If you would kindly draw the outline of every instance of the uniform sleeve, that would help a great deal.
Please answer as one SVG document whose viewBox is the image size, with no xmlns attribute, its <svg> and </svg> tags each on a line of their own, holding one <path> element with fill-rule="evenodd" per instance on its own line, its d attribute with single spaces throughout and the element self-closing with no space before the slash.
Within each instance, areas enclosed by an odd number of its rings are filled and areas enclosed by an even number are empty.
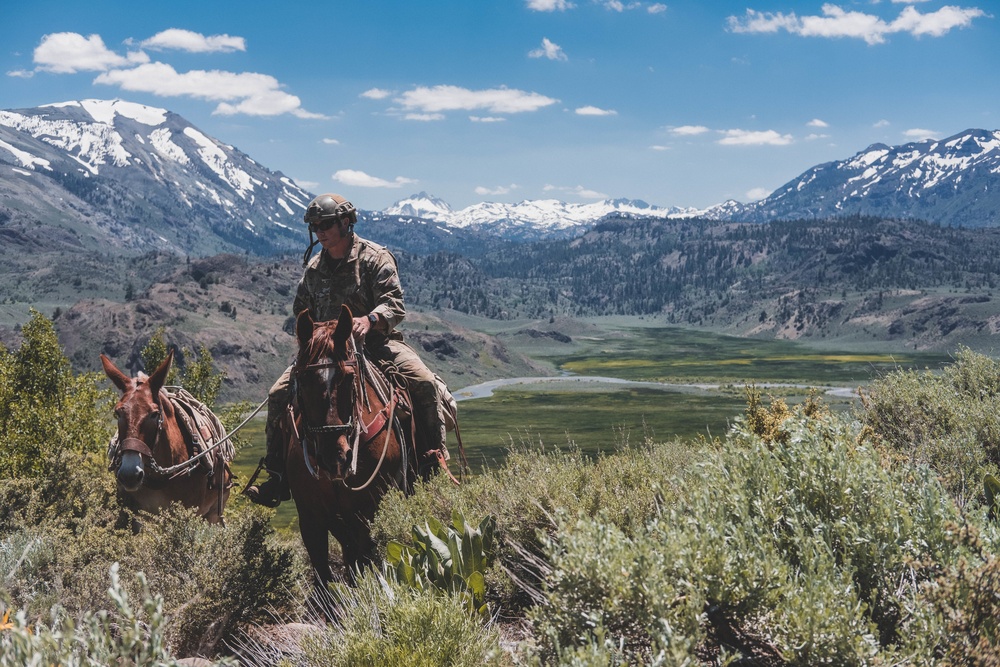
<svg viewBox="0 0 1000 667">
<path fill-rule="evenodd" d="M 376 326 L 377 330 L 384 334 L 388 334 L 404 320 L 406 314 L 403 299 L 403 292 L 399 278 L 396 260 L 388 250 L 384 250 L 379 257 L 374 283 L 375 300 L 376 304 L 372 312 L 378 315 L 380 319 Z"/>
<path fill-rule="evenodd" d="M 300 280 L 298 284 L 295 297 L 293 301 L 292 313 L 295 318 L 304 310 L 309 310 L 313 313 L 312 306 L 312 300 L 306 285 L 305 275 Z"/>
</svg>

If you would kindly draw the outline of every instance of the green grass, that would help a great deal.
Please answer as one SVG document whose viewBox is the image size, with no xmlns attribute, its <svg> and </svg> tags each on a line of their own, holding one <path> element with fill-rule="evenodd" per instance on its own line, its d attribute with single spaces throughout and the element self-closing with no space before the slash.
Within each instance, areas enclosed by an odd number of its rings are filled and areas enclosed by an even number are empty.
<svg viewBox="0 0 1000 667">
<path fill-rule="evenodd" d="M 581 343 L 581 349 L 568 354 L 547 357 L 557 368 L 582 375 L 603 375 L 632 380 L 707 380 L 737 382 L 801 382 L 811 384 L 866 384 L 874 376 L 896 369 L 929 368 L 936 369 L 952 360 L 948 354 L 911 352 L 889 353 L 822 350 L 796 342 L 748 339 L 678 328 L 627 328 L 619 335 Z"/>
</svg>

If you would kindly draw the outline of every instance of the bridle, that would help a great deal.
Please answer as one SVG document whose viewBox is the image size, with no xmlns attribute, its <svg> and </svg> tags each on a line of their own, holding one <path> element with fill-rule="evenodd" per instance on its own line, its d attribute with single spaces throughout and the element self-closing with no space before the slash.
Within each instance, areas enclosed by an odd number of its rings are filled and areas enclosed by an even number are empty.
<svg viewBox="0 0 1000 667">
<path fill-rule="evenodd" d="M 379 415 L 369 424 L 365 426 L 362 416 L 362 400 L 367 400 L 364 388 L 365 363 L 363 354 L 358 350 L 353 338 L 348 337 L 349 345 L 346 359 L 334 359 L 328 358 L 313 362 L 293 365 L 290 375 L 293 399 L 289 405 L 290 421 L 295 436 L 301 443 L 306 466 L 313 478 L 319 478 L 319 473 L 313 466 L 308 452 L 310 435 L 314 437 L 331 434 L 335 437 L 346 436 L 351 443 L 351 464 L 345 476 L 339 479 L 349 490 L 360 491 L 368 487 L 378 475 L 387 453 L 390 437 L 386 437 L 378 463 L 368 480 L 358 487 L 351 486 L 346 480 L 356 475 L 360 446 L 369 442 L 385 428 L 392 428 L 393 414 L 397 399 L 395 392 L 387 404 L 389 417 L 372 433 L 371 429 L 379 420 Z M 299 376 L 305 371 L 325 371 L 326 396 L 333 396 L 337 378 L 342 378 L 338 384 L 351 383 L 353 394 L 351 414 L 346 423 L 313 425 L 307 423 Z M 302 426 L 301 433 L 296 425 L 295 412 L 296 408 L 301 418 Z M 362 433 L 367 439 L 362 444 Z"/>
</svg>

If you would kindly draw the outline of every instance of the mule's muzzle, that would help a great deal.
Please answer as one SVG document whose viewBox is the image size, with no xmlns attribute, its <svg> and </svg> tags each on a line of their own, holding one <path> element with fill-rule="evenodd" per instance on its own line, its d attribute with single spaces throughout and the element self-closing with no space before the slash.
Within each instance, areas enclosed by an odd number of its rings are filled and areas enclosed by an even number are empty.
<svg viewBox="0 0 1000 667">
<path fill-rule="evenodd" d="M 116 473 L 116 477 L 119 483 L 126 492 L 136 492 L 141 486 L 145 477 L 145 473 L 142 455 L 138 452 L 133 450 L 127 450 L 122 452 L 121 461 Z"/>
</svg>

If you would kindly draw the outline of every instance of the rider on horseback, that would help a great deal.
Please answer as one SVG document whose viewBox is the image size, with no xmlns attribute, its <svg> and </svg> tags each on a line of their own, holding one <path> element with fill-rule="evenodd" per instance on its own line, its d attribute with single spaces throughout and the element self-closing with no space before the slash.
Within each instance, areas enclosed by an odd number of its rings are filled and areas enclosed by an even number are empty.
<svg viewBox="0 0 1000 667">
<path fill-rule="evenodd" d="M 357 215 L 355 207 L 339 194 L 323 194 L 311 200 L 303 219 L 309 226 L 311 243 L 304 256 L 304 270 L 293 304 L 295 315 L 307 309 L 315 321 L 326 321 L 338 318 L 343 303 L 353 312 L 353 334 L 363 341 L 366 354 L 381 366 L 394 366 L 405 379 L 411 396 L 416 430 L 416 447 L 423 473 L 437 466 L 439 460 L 447 460 L 445 424 L 439 406 L 440 398 L 435 377 L 415 352 L 404 343 L 397 326 L 405 317 L 402 291 L 395 259 L 389 250 L 354 234 Z M 255 502 L 272 508 L 291 497 L 285 474 L 284 446 L 281 422 L 291 400 L 290 366 L 269 390 L 266 430 L 267 450 L 264 463 L 271 477 L 259 486 L 251 486 L 244 492 Z M 321 252 L 310 258 L 310 253 L 317 242 L 322 246 Z"/>
</svg>

